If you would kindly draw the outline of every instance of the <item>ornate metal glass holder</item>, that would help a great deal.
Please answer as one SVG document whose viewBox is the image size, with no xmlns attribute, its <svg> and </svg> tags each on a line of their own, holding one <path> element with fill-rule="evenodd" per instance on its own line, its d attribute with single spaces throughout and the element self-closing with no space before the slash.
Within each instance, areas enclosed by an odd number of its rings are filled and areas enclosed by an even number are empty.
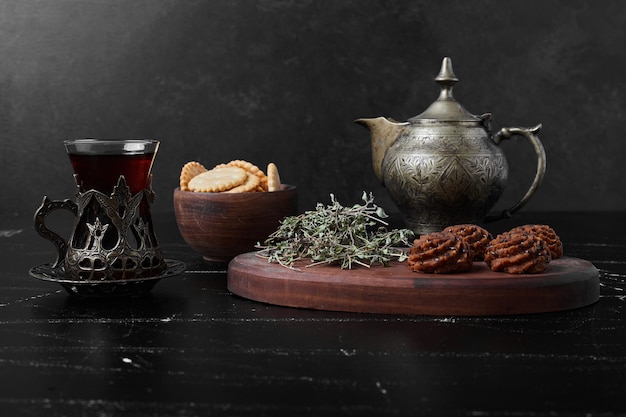
<svg viewBox="0 0 626 417">
<path fill-rule="evenodd" d="M 148 208 L 156 198 L 151 186 L 132 196 L 124 178 L 122 174 L 109 197 L 96 189 L 77 194 L 77 226 L 69 244 L 65 259 L 66 268 L 77 278 L 83 280 L 129 279 L 159 275 L 165 267 L 162 253 L 153 230 Z"/>
<path fill-rule="evenodd" d="M 35 226 L 39 234 L 56 244 L 58 256 L 53 267 L 63 267 L 67 276 L 75 280 L 88 281 L 126 280 L 159 276 L 167 266 L 153 229 L 149 208 L 155 198 L 150 179 L 147 188 L 134 195 L 130 193 L 125 177 L 121 174 L 112 193 L 108 195 L 93 189 L 81 193 L 76 174 L 77 190 L 76 203 L 70 200 L 56 201 L 45 198 L 35 217 Z M 45 226 L 45 219 L 49 213 L 57 209 L 66 209 L 74 212 L 75 220 L 71 238 L 67 241 Z"/>
</svg>

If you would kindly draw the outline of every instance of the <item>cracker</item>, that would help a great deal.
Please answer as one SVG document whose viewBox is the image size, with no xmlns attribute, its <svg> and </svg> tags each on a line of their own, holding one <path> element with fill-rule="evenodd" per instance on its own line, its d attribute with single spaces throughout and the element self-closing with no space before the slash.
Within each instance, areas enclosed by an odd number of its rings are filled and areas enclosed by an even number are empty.
<svg viewBox="0 0 626 417">
<path fill-rule="evenodd" d="M 259 177 L 260 181 L 259 187 L 259 191 L 267 191 L 267 177 L 263 171 L 255 165 L 247 161 L 243 160 L 233 160 L 225 164 L 221 164 L 215 167 L 231 166 L 235 166 L 241 168 L 245 170 L 249 173 Z"/>
<path fill-rule="evenodd" d="M 277 191 L 281 189 L 281 182 L 279 174 L 277 167 L 274 163 L 269 163 L 267 168 L 268 192 Z"/>
<path fill-rule="evenodd" d="M 249 174 L 244 169 L 232 166 L 231 167 L 215 168 L 197 175 L 190 180 L 188 185 L 190 190 L 198 192 L 219 192 L 226 191 L 245 183 Z"/>
<path fill-rule="evenodd" d="M 201 164 L 195 161 L 191 161 L 186 163 L 183 167 L 180 174 L 180 189 L 184 191 L 190 191 L 188 184 L 191 179 L 201 173 L 208 170 Z"/>
<path fill-rule="evenodd" d="M 226 193 L 234 193 L 251 192 L 256 191 L 259 185 L 260 185 L 260 181 L 259 177 L 250 173 L 247 173 L 247 177 L 246 181 L 242 184 L 226 191 Z"/>
</svg>

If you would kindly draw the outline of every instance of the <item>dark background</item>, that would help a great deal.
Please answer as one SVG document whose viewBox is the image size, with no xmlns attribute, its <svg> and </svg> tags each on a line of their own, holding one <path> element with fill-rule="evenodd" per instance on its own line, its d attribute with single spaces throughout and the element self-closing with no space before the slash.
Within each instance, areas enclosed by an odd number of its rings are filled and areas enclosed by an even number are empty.
<svg viewBox="0 0 626 417">
<path fill-rule="evenodd" d="M 195 159 L 208 167 L 234 159 L 246 159 L 264 168 L 271 160 L 278 165 L 283 181 L 298 186 L 301 210 L 312 209 L 317 201 L 328 202 L 330 192 L 346 205 L 358 202 L 363 191 L 370 191 L 388 212 L 396 211 L 384 188 L 375 179 L 371 165 L 369 132 L 352 122 L 355 118 L 385 115 L 402 121 L 422 112 L 439 94 L 434 80 L 444 56 L 451 56 L 459 82 L 454 95 L 473 114 L 494 113 L 494 129 L 506 126 L 531 126 L 543 122 L 541 137 L 548 156 L 546 179 L 526 210 L 626 210 L 624 115 L 626 11 L 622 1 L 568 0 L 510 1 L 240 0 L 209 1 L 139 0 L 0 0 L 0 164 L 3 195 L 0 214 L 7 216 L 34 212 L 45 193 L 56 200 L 74 196 L 72 172 L 61 141 L 70 138 L 154 138 L 162 141 L 153 172 L 158 198 L 152 211 L 172 212 L 172 196 L 183 163 Z M 536 167 L 530 144 L 518 139 L 504 144 L 511 168 L 509 185 L 497 207 L 511 205 L 526 191 Z"/>
</svg>

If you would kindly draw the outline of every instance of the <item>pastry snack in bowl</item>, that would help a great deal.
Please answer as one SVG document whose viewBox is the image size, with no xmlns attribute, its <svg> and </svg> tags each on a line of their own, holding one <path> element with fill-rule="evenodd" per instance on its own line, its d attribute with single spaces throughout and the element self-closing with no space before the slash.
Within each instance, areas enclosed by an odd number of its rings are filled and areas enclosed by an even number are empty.
<svg viewBox="0 0 626 417">
<path fill-rule="evenodd" d="M 188 186 L 190 180 L 201 173 L 208 171 L 203 165 L 195 161 L 187 162 L 183 167 L 181 171 L 180 178 L 180 186 L 181 190 L 186 191 L 190 190 Z"/>
<path fill-rule="evenodd" d="M 226 192 L 231 193 L 254 192 L 271 192 L 281 190 L 280 177 L 275 163 L 269 163 L 267 169 L 267 175 L 257 166 L 250 162 L 243 160 L 233 160 L 229 162 L 217 165 L 212 169 L 208 170 L 201 164 L 195 161 L 188 162 L 183 166 L 180 176 L 180 187 L 181 191 L 204 192 Z"/>
<path fill-rule="evenodd" d="M 274 163 L 269 163 L 267 169 L 267 181 L 268 191 L 275 191 L 279 190 L 281 186 L 281 182 L 278 170 Z"/>
<path fill-rule="evenodd" d="M 237 255 L 253 251 L 257 243 L 266 239 L 268 235 L 277 229 L 284 218 L 297 214 L 298 205 L 296 187 L 288 184 L 280 184 L 275 164 L 270 164 L 267 175 L 262 169 L 250 162 L 242 160 L 234 160 L 227 163 L 218 164 L 209 169 L 195 161 L 187 162 L 182 168 L 180 174 L 180 186 L 174 189 L 173 200 L 175 215 L 180 234 L 193 250 L 201 254 L 205 260 L 213 262 L 228 262 Z"/>
<path fill-rule="evenodd" d="M 218 192 L 227 191 L 239 186 L 247 181 L 248 175 L 245 170 L 235 167 L 223 167 L 225 168 L 214 169 L 200 173 L 191 179 L 188 184 L 188 188 L 192 191 L 201 192 Z"/>
</svg>

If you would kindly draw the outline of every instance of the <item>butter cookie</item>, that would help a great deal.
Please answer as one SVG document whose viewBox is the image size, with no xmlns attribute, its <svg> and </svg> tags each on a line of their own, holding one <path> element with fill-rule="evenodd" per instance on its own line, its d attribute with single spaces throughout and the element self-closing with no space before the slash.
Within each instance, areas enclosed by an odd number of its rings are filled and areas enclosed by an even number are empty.
<svg viewBox="0 0 626 417">
<path fill-rule="evenodd" d="M 221 192 L 229 190 L 245 183 L 248 177 L 247 173 L 244 169 L 232 166 L 229 167 L 217 168 L 198 174 L 190 180 L 188 186 L 191 191 L 202 192 Z"/>
<path fill-rule="evenodd" d="M 274 163 L 269 163 L 267 167 L 268 192 L 277 191 L 281 189 L 281 181 L 279 173 L 277 167 Z"/>
<path fill-rule="evenodd" d="M 259 191 L 267 191 L 267 177 L 265 173 L 259 168 L 255 165 L 250 162 L 243 160 L 233 160 L 225 164 L 220 164 L 216 166 L 216 168 L 220 167 L 231 166 L 237 167 L 245 170 L 245 171 L 258 177 L 260 180 L 259 187 L 260 185 Z"/>
<path fill-rule="evenodd" d="M 260 184 L 260 180 L 258 176 L 248 173 L 247 172 L 247 177 L 244 183 L 235 187 L 225 191 L 227 193 L 234 193 L 251 192 L 256 191 Z"/>
<path fill-rule="evenodd" d="M 189 186 L 190 180 L 201 173 L 208 171 L 203 165 L 198 162 L 194 161 L 190 161 L 183 166 L 181 170 L 179 184 L 181 190 L 186 191 L 190 191 Z"/>
</svg>

